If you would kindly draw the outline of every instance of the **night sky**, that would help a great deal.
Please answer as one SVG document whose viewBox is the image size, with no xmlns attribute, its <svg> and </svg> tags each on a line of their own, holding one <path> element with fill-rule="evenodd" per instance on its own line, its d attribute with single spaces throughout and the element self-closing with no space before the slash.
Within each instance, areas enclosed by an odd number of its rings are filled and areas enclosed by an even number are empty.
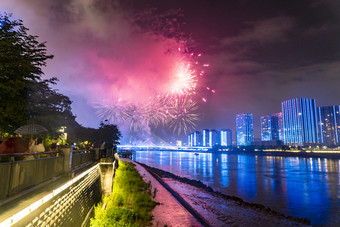
<svg viewBox="0 0 340 227">
<path fill-rule="evenodd" d="M 145 95 L 162 90 L 167 79 L 164 73 L 170 66 L 171 59 L 162 58 L 164 46 L 175 46 L 174 37 L 180 36 L 185 40 L 190 40 L 190 48 L 197 53 L 202 53 L 202 62 L 210 64 L 204 81 L 205 85 L 216 90 L 215 94 L 202 91 L 202 95 L 209 101 L 199 103 L 202 120 L 197 126 L 197 130 L 205 128 L 214 129 L 229 128 L 235 131 L 235 113 L 254 113 L 255 138 L 260 138 L 260 116 L 266 115 L 281 111 L 281 101 L 298 97 L 315 98 L 318 106 L 340 104 L 340 0 L 309 1 L 271 0 L 264 1 L 168 0 L 126 0 L 122 1 L 88 0 L 30 0 L 1 0 L 0 11 L 13 13 L 13 17 L 22 19 L 32 34 L 40 36 L 40 41 L 47 41 L 48 52 L 55 55 L 44 71 L 46 78 L 54 76 L 59 77 L 58 90 L 73 100 L 73 111 L 80 123 L 85 126 L 98 127 L 98 121 L 94 107 L 96 103 L 105 102 L 116 93 L 142 102 Z M 155 31 L 159 28 L 164 35 L 168 27 L 150 28 L 148 22 L 167 14 L 177 16 L 174 30 L 170 30 L 167 36 L 160 38 Z M 136 23 L 135 17 L 149 11 L 146 17 Z"/>
</svg>

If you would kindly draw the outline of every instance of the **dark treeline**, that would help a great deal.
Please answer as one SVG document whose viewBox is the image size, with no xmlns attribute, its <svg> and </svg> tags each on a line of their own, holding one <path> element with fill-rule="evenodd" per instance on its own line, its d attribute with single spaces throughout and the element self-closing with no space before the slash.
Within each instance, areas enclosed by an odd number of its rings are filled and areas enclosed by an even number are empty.
<svg viewBox="0 0 340 227">
<path fill-rule="evenodd" d="M 53 55 L 47 54 L 46 42 L 38 42 L 38 36 L 28 34 L 29 29 L 25 27 L 22 20 L 13 20 L 10 14 L 0 14 L 0 130 L 2 138 L 14 136 L 14 131 L 21 126 L 27 124 L 38 124 L 44 126 L 48 131 L 46 137 L 52 138 L 56 138 L 61 134 L 60 127 L 66 127 L 69 143 L 75 143 L 81 141 L 88 141 L 92 143 L 104 141 L 109 142 L 117 142 L 121 134 L 115 125 L 109 125 L 102 123 L 98 129 L 82 127 L 76 120 L 76 116 L 72 113 L 71 108 L 72 101 L 66 96 L 51 88 L 51 86 L 57 84 L 58 80 L 55 76 L 49 79 L 42 79 L 43 73 L 42 67 L 46 66 L 47 60 L 53 59 Z"/>
</svg>

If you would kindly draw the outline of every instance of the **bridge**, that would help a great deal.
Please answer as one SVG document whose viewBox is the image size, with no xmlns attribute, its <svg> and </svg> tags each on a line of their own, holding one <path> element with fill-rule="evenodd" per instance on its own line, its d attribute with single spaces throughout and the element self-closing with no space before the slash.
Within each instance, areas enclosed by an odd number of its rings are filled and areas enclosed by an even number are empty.
<svg viewBox="0 0 340 227">
<path fill-rule="evenodd" d="M 118 151 L 135 150 L 146 150 L 150 151 L 155 150 L 160 151 L 164 150 L 165 151 L 207 151 L 212 148 L 211 147 L 195 146 L 168 146 L 150 145 L 117 145 Z"/>
<path fill-rule="evenodd" d="M 93 211 L 93 206 L 101 200 L 102 194 L 109 194 L 112 189 L 112 181 L 116 164 L 113 158 L 105 158 L 100 159 L 98 149 L 90 151 L 75 151 L 68 149 L 63 149 L 59 152 L 53 152 L 22 154 L 0 155 L 0 177 L 1 181 L 0 188 L 0 226 L 86 226 Z M 109 156 L 113 157 L 112 152 Z"/>
</svg>

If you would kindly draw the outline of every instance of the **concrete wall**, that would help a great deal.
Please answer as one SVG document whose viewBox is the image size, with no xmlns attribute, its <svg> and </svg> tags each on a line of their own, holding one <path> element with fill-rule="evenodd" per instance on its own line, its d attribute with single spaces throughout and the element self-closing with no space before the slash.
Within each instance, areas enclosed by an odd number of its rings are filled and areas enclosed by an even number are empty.
<svg viewBox="0 0 340 227">
<path fill-rule="evenodd" d="M 94 168 L 84 171 L 85 175 L 79 174 L 78 176 L 71 179 L 67 183 L 69 186 L 65 188 L 58 194 L 52 197 L 49 201 L 44 203 L 34 211 L 29 213 L 15 224 L 15 226 L 51 226 L 80 227 L 96 203 L 100 202 L 102 194 L 100 184 L 100 177 L 98 165 L 95 165 Z M 81 177 L 77 179 L 80 175 Z"/>
<path fill-rule="evenodd" d="M 112 189 L 112 180 L 114 176 L 115 170 L 118 166 L 117 162 L 112 163 L 112 159 L 109 161 L 90 166 L 72 178 L 62 184 L 57 186 L 42 198 L 37 199 L 37 201 L 33 202 L 27 207 L 22 207 L 23 210 L 19 212 L 25 215 L 20 215 L 14 213 L 1 224 L 6 223 L 14 223 L 14 226 L 71 226 L 75 227 L 79 226 L 89 226 L 89 221 L 93 210 L 93 206 L 101 200 L 103 187 L 108 195 Z M 18 168 L 20 165 L 21 171 L 28 172 L 23 166 L 28 165 L 33 165 L 32 162 L 18 162 L 16 163 L 0 163 L 8 165 L 0 165 L 0 177 L 5 176 L 9 179 L 11 174 L 7 166 L 14 165 L 10 168 Z M 58 172 L 60 167 L 62 173 L 64 170 L 64 162 L 63 157 L 57 157 L 61 160 L 54 160 L 56 163 L 56 169 L 53 170 L 52 163 L 48 163 L 47 159 L 41 160 L 44 166 L 39 166 L 39 162 L 35 164 L 44 171 Z M 31 175 L 27 176 L 32 180 L 50 176 L 42 173 L 35 177 Z M 72 154 L 68 160 L 72 163 Z M 49 166 L 49 168 L 44 167 Z M 2 185 L 0 185 L 1 190 Z M 82 159 L 86 160 L 87 158 Z"/>
</svg>

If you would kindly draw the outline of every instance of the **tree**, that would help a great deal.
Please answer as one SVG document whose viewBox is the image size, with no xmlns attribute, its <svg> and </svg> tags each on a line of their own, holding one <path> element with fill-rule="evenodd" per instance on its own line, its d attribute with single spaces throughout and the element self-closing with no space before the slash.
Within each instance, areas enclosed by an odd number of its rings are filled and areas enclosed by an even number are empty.
<svg viewBox="0 0 340 227">
<path fill-rule="evenodd" d="M 106 142 L 107 143 L 114 143 L 118 144 L 119 143 L 118 140 L 120 139 L 121 135 L 121 134 L 116 125 L 109 124 L 105 124 L 102 122 L 101 121 L 96 137 L 97 141 L 102 140 Z"/>
<path fill-rule="evenodd" d="M 53 78 L 45 80 L 42 79 L 43 72 L 41 67 L 46 66 L 46 61 L 54 57 L 47 54 L 45 42 L 42 43 L 37 41 L 37 36 L 28 35 L 28 30 L 23 24 L 22 20 L 10 20 L 11 14 L 0 15 L 0 96 L 1 100 L 0 105 L 0 131 L 12 133 L 15 129 L 24 124 L 31 123 L 41 124 L 48 129 L 51 136 L 56 136 L 61 133 L 58 132 L 61 126 L 66 126 L 75 127 L 79 125 L 75 122 L 75 117 L 71 111 L 71 100 L 67 97 L 50 88 L 50 85 L 55 85 L 58 80 L 57 78 Z"/>
<path fill-rule="evenodd" d="M 27 34 L 28 29 L 23 24 L 21 20 L 10 20 L 11 15 L 5 14 L 0 16 L 0 67 L 0 95 L 1 99 L 0 106 L 0 131 L 12 132 L 21 125 L 27 121 L 26 101 L 28 96 L 28 90 L 30 85 L 40 81 L 43 74 L 41 67 L 45 66 L 48 59 L 52 59 L 53 55 L 47 55 L 45 43 L 41 43 L 37 41 L 38 37 Z"/>
<path fill-rule="evenodd" d="M 102 123 L 99 129 L 85 128 L 77 123 L 74 116 L 71 111 L 71 105 L 72 101 L 66 96 L 61 94 L 56 90 L 50 88 L 50 85 L 55 85 L 58 80 L 57 78 L 46 79 L 42 79 L 43 72 L 42 67 L 46 66 L 46 61 L 54 57 L 47 54 L 45 42 L 37 42 L 38 37 L 27 34 L 28 30 L 23 24 L 22 20 L 11 20 L 9 14 L 0 15 L 0 117 L 0 132 L 6 132 L 11 133 L 21 125 L 31 123 L 40 124 L 47 128 L 51 137 L 55 137 L 60 134 L 59 130 L 62 126 L 66 126 L 68 134 L 70 132 L 70 139 L 76 142 L 86 140 L 95 142 L 103 140 L 109 143 L 116 142 L 120 138 L 120 133 L 116 125 L 106 125 Z"/>
<path fill-rule="evenodd" d="M 66 96 L 61 94 L 54 90 L 49 87 L 49 84 L 55 84 L 58 78 L 51 78 L 53 79 L 39 81 L 29 84 L 27 91 L 26 107 L 25 110 L 27 119 L 27 123 L 41 124 L 49 130 L 49 134 L 53 137 L 55 137 L 60 134 L 59 130 L 62 126 L 66 126 L 68 128 L 79 127 L 79 124 L 75 121 L 75 117 L 71 111 L 71 105 L 72 101 Z"/>
<path fill-rule="evenodd" d="M 87 128 L 79 125 L 75 127 L 68 129 L 68 142 L 73 143 L 77 143 L 87 141 L 92 144 L 94 144 L 95 147 L 99 147 L 102 143 L 104 141 L 108 144 L 112 144 L 114 143 L 119 144 L 119 140 L 121 136 L 121 134 L 116 125 L 106 124 L 105 125 L 102 121 L 98 129 L 91 128 Z"/>
</svg>

